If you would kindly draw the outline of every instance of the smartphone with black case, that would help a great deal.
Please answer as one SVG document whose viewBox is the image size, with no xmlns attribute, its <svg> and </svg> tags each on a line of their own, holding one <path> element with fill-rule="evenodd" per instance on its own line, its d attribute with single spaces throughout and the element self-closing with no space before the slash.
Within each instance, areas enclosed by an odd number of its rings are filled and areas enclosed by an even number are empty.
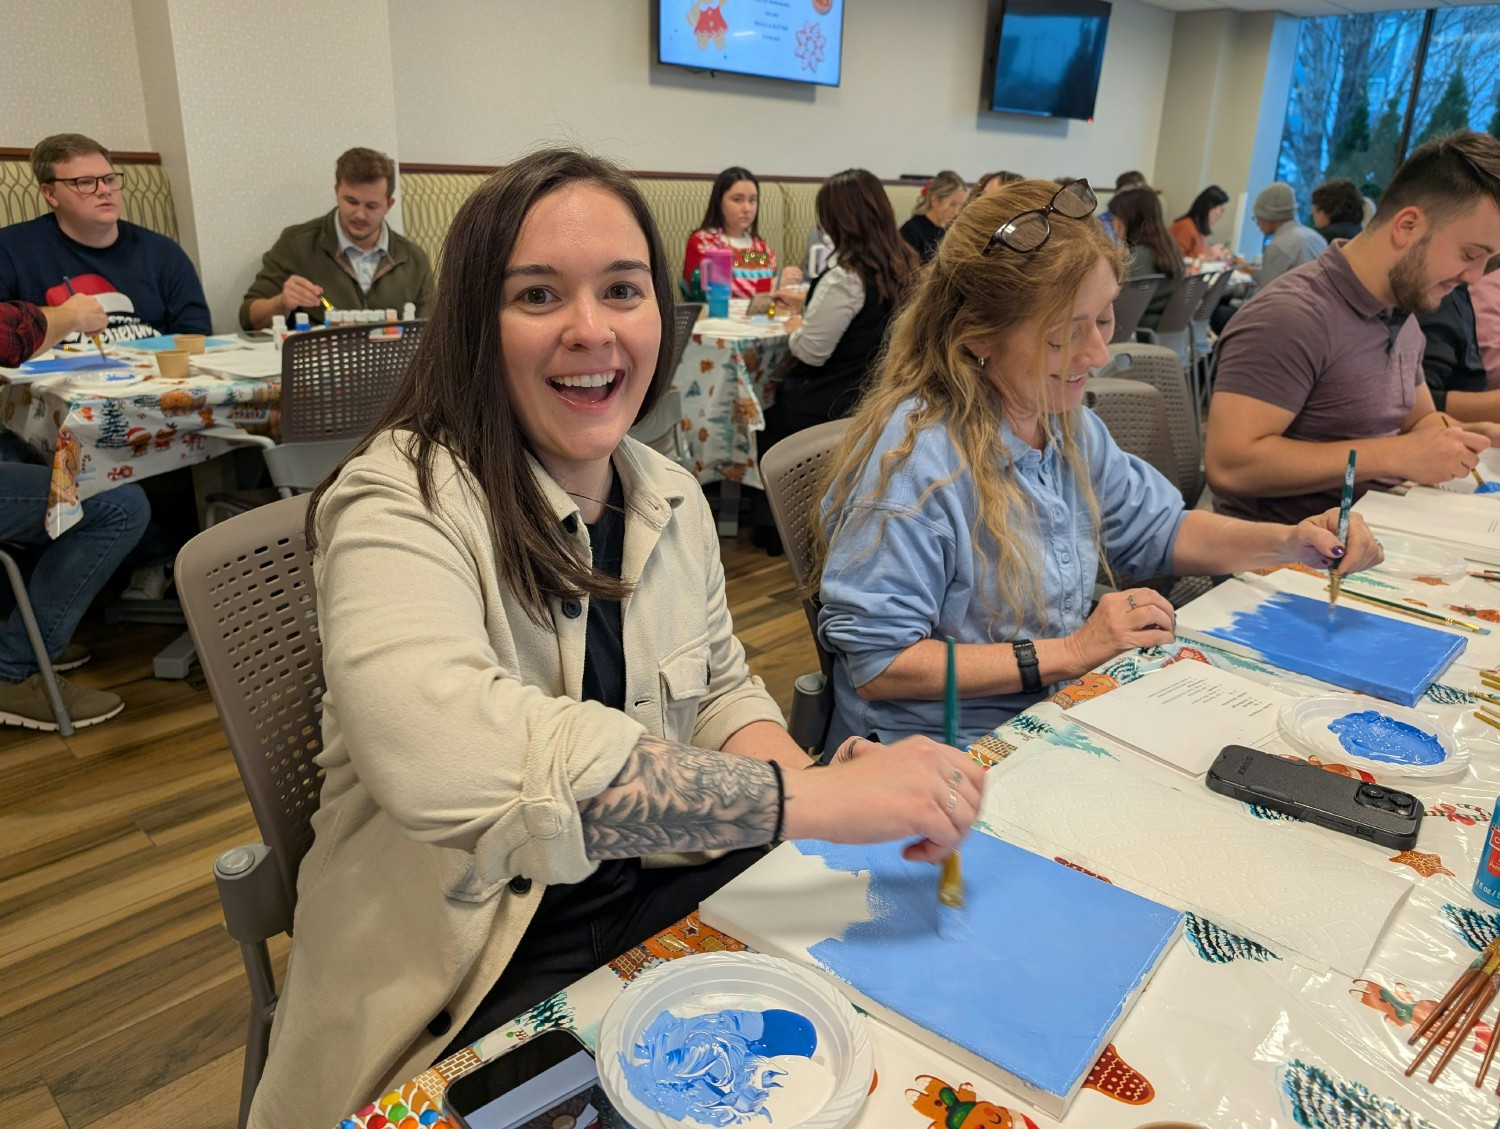
<svg viewBox="0 0 1500 1129">
<path fill-rule="evenodd" d="M 587 1047 L 569 1030 L 553 1029 L 529 1038 L 512 1049 L 455 1079 L 447 1088 L 443 1101 L 445 1112 L 463 1129 L 551 1129 L 562 1124 L 574 1129 L 615 1129 L 624 1125 L 600 1087 L 594 1059 Z"/>
<path fill-rule="evenodd" d="M 1423 814 L 1423 804 L 1409 793 L 1329 772 L 1320 766 L 1298 763 L 1242 745 L 1226 746 L 1209 769 L 1205 781 L 1210 790 L 1299 818 L 1333 830 L 1361 838 L 1398 850 L 1411 849 L 1415 845 Z"/>
</svg>

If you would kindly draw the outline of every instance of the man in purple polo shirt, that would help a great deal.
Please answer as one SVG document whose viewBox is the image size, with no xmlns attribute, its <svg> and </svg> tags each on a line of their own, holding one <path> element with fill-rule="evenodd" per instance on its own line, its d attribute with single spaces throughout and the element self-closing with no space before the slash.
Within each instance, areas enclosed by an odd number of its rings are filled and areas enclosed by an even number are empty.
<svg viewBox="0 0 1500 1129">
<path fill-rule="evenodd" d="M 1500 141 L 1487 135 L 1463 131 L 1423 144 L 1397 170 L 1369 226 L 1352 240 L 1335 242 L 1319 259 L 1284 273 L 1238 312 L 1219 340 L 1219 364 L 1207 429 L 1205 465 L 1219 511 L 1247 519 L 1294 522 L 1337 505 L 1349 449 L 1358 451 L 1359 493 L 1376 481 L 1434 484 L 1468 474 L 1492 439 L 1500 441 L 1500 426 L 1488 423 L 1457 424 L 1435 408 L 1423 374 L 1424 337 L 1412 314 L 1432 311 L 1455 286 L 1480 279 L 1487 260 L 1500 251 Z"/>
</svg>

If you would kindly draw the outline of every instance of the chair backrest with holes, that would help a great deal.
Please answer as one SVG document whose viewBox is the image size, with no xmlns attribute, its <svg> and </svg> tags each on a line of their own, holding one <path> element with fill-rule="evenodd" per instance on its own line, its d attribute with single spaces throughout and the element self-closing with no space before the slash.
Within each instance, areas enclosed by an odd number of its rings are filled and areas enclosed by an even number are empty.
<svg viewBox="0 0 1500 1129">
<path fill-rule="evenodd" d="M 290 907 L 295 906 L 297 869 L 313 838 L 311 818 L 319 803 L 323 772 L 312 760 L 321 749 L 321 703 L 324 681 L 311 555 L 302 532 L 309 496 L 301 495 L 263 506 L 210 527 L 191 539 L 178 554 L 175 573 L 181 601 L 200 661 L 264 842 L 273 852 Z"/>
</svg>

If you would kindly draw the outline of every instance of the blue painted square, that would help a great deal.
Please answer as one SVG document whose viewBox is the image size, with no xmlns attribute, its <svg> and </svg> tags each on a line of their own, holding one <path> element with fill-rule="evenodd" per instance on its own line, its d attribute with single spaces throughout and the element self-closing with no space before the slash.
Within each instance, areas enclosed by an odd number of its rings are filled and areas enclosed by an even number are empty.
<svg viewBox="0 0 1500 1129">
<path fill-rule="evenodd" d="M 1089 1072 L 1137 989 L 1144 984 L 1182 928 L 1183 918 L 1179 912 L 990 836 L 973 833 L 963 845 L 964 913 L 973 938 L 960 942 L 939 939 L 936 928 L 938 871 L 933 866 L 908 862 L 900 856 L 901 845 L 841 846 L 819 842 L 797 842 L 797 849 L 836 870 L 870 874 L 869 903 L 872 920 L 853 924 L 843 936 L 815 944 L 809 951 L 828 970 L 877 1003 L 1050 1094 L 1067 1096 Z"/>
</svg>

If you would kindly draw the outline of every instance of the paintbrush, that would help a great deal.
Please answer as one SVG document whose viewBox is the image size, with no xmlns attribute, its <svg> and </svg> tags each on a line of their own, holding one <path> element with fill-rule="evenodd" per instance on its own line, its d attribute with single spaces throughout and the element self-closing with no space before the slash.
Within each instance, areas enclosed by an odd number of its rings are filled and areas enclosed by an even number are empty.
<svg viewBox="0 0 1500 1129">
<path fill-rule="evenodd" d="M 1346 549 L 1355 482 L 1356 464 L 1356 451 L 1350 448 L 1344 479 L 1341 497 L 1337 530 L 1339 544 Z M 1339 570 L 1340 559 L 1335 559 L 1331 565 L 1329 571 L 1330 582 L 1328 619 L 1330 630 L 1334 624 L 1336 604 L 1341 591 L 1342 579 Z"/>
<path fill-rule="evenodd" d="M 964 911 L 964 893 L 959 851 L 955 850 L 943 861 L 938 896 L 938 933 L 944 940 L 962 940 L 968 932 Z M 956 643 L 952 636 L 945 638 L 946 650 L 944 711 L 944 732 L 946 745 L 957 748 L 958 743 L 959 715 L 959 701 L 956 671 Z"/>
<path fill-rule="evenodd" d="M 1478 634 L 1490 634 L 1489 629 L 1473 625 L 1464 621 L 1422 609 L 1353 591 L 1343 594 L 1350 598 L 1363 601 L 1417 618 L 1458 628 Z"/>
<path fill-rule="evenodd" d="M 1495 720 L 1481 711 L 1476 711 L 1473 716 L 1485 723 L 1497 729 L 1500 729 L 1500 721 Z"/>
<path fill-rule="evenodd" d="M 93 343 L 99 353 L 101 359 L 107 359 L 103 349 L 101 339 L 98 333 L 90 334 Z M 64 276 L 64 281 L 70 295 L 76 295 L 77 292 L 73 285 L 69 276 Z"/>
</svg>

